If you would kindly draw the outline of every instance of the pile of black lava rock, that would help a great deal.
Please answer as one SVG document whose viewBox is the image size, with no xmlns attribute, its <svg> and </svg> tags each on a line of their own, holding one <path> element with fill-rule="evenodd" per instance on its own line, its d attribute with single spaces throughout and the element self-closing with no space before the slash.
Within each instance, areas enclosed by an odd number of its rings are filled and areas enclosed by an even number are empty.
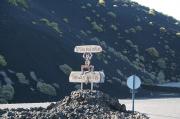
<svg viewBox="0 0 180 119">
<path fill-rule="evenodd" d="M 129 111 L 126 110 L 126 106 L 124 104 L 120 104 L 116 98 L 113 98 L 108 95 L 103 93 L 103 92 L 95 90 L 91 91 L 92 90 L 76 90 L 78 91 L 73 91 L 70 96 L 67 96 L 62 100 L 56 103 L 52 103 L 46 108 L 41 108 L 21 109 L 23 108 L 9 110 L 9 109 L 0 110 L 0 118 L 7 119 L 58 119 L 150 119 L 144 114 L 142 114 L 138 112 L 136 112 L 133 114 Z"/>
</svg>

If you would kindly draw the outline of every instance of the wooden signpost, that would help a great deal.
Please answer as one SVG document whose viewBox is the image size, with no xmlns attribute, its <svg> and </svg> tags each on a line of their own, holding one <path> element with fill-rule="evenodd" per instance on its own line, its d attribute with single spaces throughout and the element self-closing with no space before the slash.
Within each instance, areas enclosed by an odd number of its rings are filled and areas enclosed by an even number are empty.
<svg viewBox="0 0 180 119">
<path fill-rule="evenodd" d="M 83 83 L 88 84 L 86 83 L 91 83 L 91 90 L 93 90 L 93 83 L 104 83 L 105 76 L 103 71 L 94 71 L 94 66 L 90 64 L 92 62 L 90 62 L 93 55 L 91 54 L 94 53 L 98 53 L 102 52 L 102 50 L 101 46 L 95 45 L 85 45 L 81 46 L 77 46 L 74 48 L 74 52 L 78 53 L 82 53 L 83 55 L 84 60 L 85 58 L 85 64 L 83 65 L 81 65 L 81 71 L 72 71 L 70 74 L 69 78 L 69 82 L 76 83 L 81 83 L 81 91 L 83 88 Z"/>
<path fill-rule="evenodd" d="M 95 45 L 85 45 L 81 46 L 77 46 L 74 48 L 74 52 L 79 53 L 97 53 L 102 52 L 102 50 L 101 46 Z"/>
<path fill-rule="evenodd" d="M 69 78 L 69 82 L 77 82 L 82 83 L 80 82 L 86 83 L 90 82 L 97 83 L 104 83 L 104 73 L 101 71 L 97 71 L 91 72 L 84 74 L 83 75 L 81 71 L 72 71 Z"/>
</svg>

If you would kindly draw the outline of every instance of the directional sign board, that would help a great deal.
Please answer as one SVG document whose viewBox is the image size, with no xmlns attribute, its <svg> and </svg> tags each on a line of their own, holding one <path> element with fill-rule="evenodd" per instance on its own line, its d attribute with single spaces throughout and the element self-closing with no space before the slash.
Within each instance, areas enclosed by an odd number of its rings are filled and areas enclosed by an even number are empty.
<svg viewBox="0 0 180 119">
<path fill-rule="evenodd" d="M 90 72 L 84 74 L 83 75 L 81 71 L 72 71 L 70 74 L 69 78 L 69 82 L 84 83 L 90 82 L 95 83 L 104 83 L 104 78 L 105 76 L 103 72 L 102 71 L 98 71 Z"/>
<path fill-rule="evenodd" d="M 81 53 L 97 53 L 102 52 L 102 50 L 101 46 L 95 45 L 85 45 L 81 46 L 77 46 L 74 48 L 74 52 Z"/>
<path fill-rule="evenodd" d="M 135 75 L 132 75 L 132 76 L 128 77 L 128 79 L 127 79 L 127 85 L 130 89 L 138 89 L 140 86 L 141 85 L 141 81 L 140 78 Z M 133 85 L 135 85 L 133 86 Z M 134 88 L 133 88 L 134 87 Z"/>
</svg>

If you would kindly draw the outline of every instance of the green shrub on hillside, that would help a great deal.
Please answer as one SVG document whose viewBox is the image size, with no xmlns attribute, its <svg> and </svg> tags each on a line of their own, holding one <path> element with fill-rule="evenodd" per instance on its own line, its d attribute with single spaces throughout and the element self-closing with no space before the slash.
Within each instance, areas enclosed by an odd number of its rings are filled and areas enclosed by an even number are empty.
<svg viewBox="0 0 180 119">
<path fill-rule="evenodd" d="M 65 23 L 69 23 L 69 22 L 68 18 L 63 18 L 63 20 Z"/>
<path fill-rule="evenodd" d="M 120 69 L 116 69 L 116 72 L 122 77 L 124 77 L 124 75 L 121 71 Z"/>
<path fill-rule="evenodd" d="M 180 32 L 177 32 L 176 35 L 178 37 L 180 37 Z"/>
<path fill-rule="evenodd" d="M 91 34 L 92 34 L 92 31 L 88 30 L 87 29 L 86 33 Z"/>
<path fill-rule="evenodd" d="M 136 33 L 136 29 L 135 28 L 131 28 L 130 27 L 129 32 L 134 33 Z"/>
<path fill-rule="evenodd" d="M 88 35 L 84 30 L 80 30 L 80 33 L 84 36 L 88 36 Z"/>
<path fill-rule="evenodd" d="M 16 0 L 18 4 L 24 8 L 27 8 L 25 9 L 29 8 L 27 0 Z"/>
<path fill-rule="evenodd" d="M 32 21 L 32 24 L 35 24 L 33 25 L 37 24 L 36 21 Z"/>
<path fill-rule="evenodd" d="M 27 0 L 8 0 L 9 3 L 15 6 L 21 6 L 26 9 L 29 8 Z"/>
<path fill-rule="evenodd" d="M 93 29 L 97 31 L 98 32 L 103 32 L 103 28 L 95 22 L 91 22 L 92 28 Z"/>
<path fill-rule="evenodd" d="M 170 52 L 171 56 L 175 57 L 175 51 L 171 49 L 169 49 L 169 54 Z"/>
<path fill-rule="evenodd" d="M 96 14 L 96 17 L 100 17 L 100 14 Z"/>
<path fill-rule="evenodd" d="M 7 64 L 7 62 L 5 58 L 3 57 L 5 56 L 0 55 L 0 66 L 6 66 Z"/>
<path fill-rule="evenodd" d="M 135 26 L 136 31 L 142 31 L 144 29 L 140 26 Z"/>
<path fill-rule="evenodd" d="M 12 100 L 14 96 L 15 91 L 14 90 L 13 86 L 9 84 L 5 85 L 4 85 L 0 87 L 0 97 L 6 100 Z"/>
<path fill-rule="evenodd" d="M 162 58 L 161 58 L 157 60 L 157 65 L 162 69 L 166 69 L 166 63 L 164 59 Z"/>
<path fill-rule="evenodd" d="M 116 18 L 116 14 L 112 12 L 107 12 L 107 15 L 111 16 L 112 18 Z"/>
<path fill-rule="evenodd" d="M 112 24 L 112 25 L 109 27 L 115 31 L 119 30 L 118 29 L 117 26 Z"/>
<path fill-rule="evenodd" d="M 8 102 L 6 99 L 2 98 L 0 98 L 0 104 L 7 104 Z"/>
<path fill-rule="evenodd" d="M 156 76 L 156 73 L 155 72 L 151 72 L 149 73 L 150 79 L 155 80 L 156 78 L 155 74 Z"/>
<path fill-rule="evenodd" d="M 107 55 L 107 58 L 111 60 L 111 56 L 109 55 Z"/>
<path fill-rule="evenodd" d="M 160 71 L 157 76 L 157 79 L 159 83 L 164 83 L 165 81 L 165 75 L 163 71 Z"/>
<path fill-rule="evenodd" d="M 85 4 L 89 7 L 91 7 L 93 6 L 89 3 Z"/>
<path fill-rule="evenodd" d="M 27 80 L 25 75 L 22 73 L 16 73 L 16 75 L 18 79 L 19 82 L 23 84 L 29 85 L 29 80 Z"/>
<path fill-rule="evenodd" d="M 127 46 L 134 47 L 134 45 L 132 41 L 130 40 L 126 40 L 125 42 L 129 45 Z"/>
<path fill-rule="evenodd" d="M 137 17 L 136 20 L 137 22 L 141 22 L 141 18 L 139 16 L 135 16 Z"/>
<path fill-rule="evenodd" d="M 103 60 L 104 58 L 103 54 L 101 53 L 96 53 L 96 58 L 99 60 Z"/>
<path fill-rule="evenodd" d="M 105 41 L 100 41 L 99 44 L 101 46 L 105 49 L 107 48 L 107 45 Z"/>
<path fill-rule="evenodd" d="M 142 27 L 138 25 L 139 26 L 130 27 L 132 28 L 126 29 L 123 31 L 126 33 L 135 33 L 139 31 L 142 31 L 144 29 Z"/>
<path fill-rule="evenodd" d="M 81 6 L 82 9 L 86 9 L 86 6 L 82 5 L 84 6 Z"/>
<path fill-rule="evenodd" d="M 93 8 L 92 13 L 96 13 L 96 9 L 95 11 Z"/>
<path fill-rule="evenodd" d="M 156 14 L 154 9 L 150 9 L 148 13 L 153 16 L 157 15 Z"/>
<path fill-rule="evenodd" d="M 130 30 L 126 29 L 123 31 L 128 34 L 130 32 L 128 31 Z"/>
<path fill-rule="evenodd" d="M 162 27 L 160 27 L 160 32 L 164 33 L 165 32 L 167 31 L 166 28 Z"/>
<path fill-rule="evenodd" d="M 105 0 L 98 0 L 98 2 L 101 6 L 105 6 Z"/>
<path fill-rule="evenodd" d="M 60 29 L 59 28 L 58 23 L 57 23 L 53 21 L 52 22 L 45 18 L 41 18 L 39 21 L 43 23 L 54 30 L 59 33 L 62 33 Z"/>
<path fill-rule="evenodd" d="M 172 70 L 176 70 L 177 66 L 176 63 L 171 63 L 170 66 L 171 71 Z"/>
<path fill-rule="evenodd" d="M 147 49 L 146 48 L 147 53 L 152 56 L 155 57 L 159 57 L 159 53 L 156 48 L 152 47 L 151 47 Z"/>
<path fill-rule="evenodd" d="M 15 6 L 17 6 L 18 5 L 16 0 L 8 0 L 9 3 Z"/>
<path fill-rule="evenodd" d="M 107 83 L 113 84 L 113 81 L 109 79 L 105 81 L 109 82 Z"/>
<path fill-rule="evenodd" d="M 37 88 L 41 93 L 46 94 L 52 96 L 56 96 L 57 95 L 56 90 L 54 87 L 49 84 L 44 83 L 42 82 L 38 82 L 37 84 Z"/>
<path fill-rule="evenodd" d="M 7 65 L 6 58 L 5 60 L 4 56 L 0 55 L 0 66 L 6 66 Z"/>
<path fill-rule="evenodd" d="M 166 45 L 163 47 L 167 50 L 169 50 L 171 48 L 167 45 Z"/>
<path fill-rule="evenodd" d="M 149 85 L 153 84 L 153 81 L 152 80 L 147 78 L 148 79 L 144 79 L 143 82 L 144 84 L 148 84 Z"/>
<path fill-rule="evenodd" d="M 121 52 L 124 54 L 128 54 L 130 52 L 126 49 L 125 49 Z"/>
<path fill-rule="evenodd" d="M 91 21 L 91 18 L 87 16 L 84 18 L 89 21 Z"/>
<path fill-rule="evenodd" d="M 151 26 L 153 26 L 155 24 L 152 22 L 147 23 Z"/>
<path fill-rule="evenodd" d="M 108 61 L 104 59 L 103 62 L 104 64 L 108 64 Z"/>
<path fill-rule="evenodd" d="M 59 67 L 61 70 L 62 71 L 67 75 L 69 75 L 72 70 L 72 69 L 69 65 L 65 64 L 61 65 Z"/>
</svg>

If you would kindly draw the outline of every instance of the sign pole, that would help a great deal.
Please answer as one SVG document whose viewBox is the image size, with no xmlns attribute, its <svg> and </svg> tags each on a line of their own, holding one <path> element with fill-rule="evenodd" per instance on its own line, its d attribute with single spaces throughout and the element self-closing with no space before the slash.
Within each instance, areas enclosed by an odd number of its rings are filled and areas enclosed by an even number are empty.
<svg viewBox="0 0 180 119">
<path fill-rule="evenodd" d="M 83 82 L 81 82 L 81 90 L 83 90 Z"/>
<path fill-rule="evenodd" d="M 135 90 L 134 92 L 135 88 L 135 75 L 133 75 L 133 83 L 132 96 L 132 110 L 134 114 L 134 106 L 135 94 Z"/>
<path fill-rule="evenodd" d="M 91 82 L 91 92 L 93 89 L 93 82 Z"/>
<path fill-rule="evenodd" d="M 135 109 L 134 111 L 135 105 L 135 98 L 136 88 L 137 90 L 140 86 L 141 84 L 141 82 L 140 78 L 135 75 L 131 75 L 133 76 L 129 76 L 127 79 L 127 86 L 131 89 L 132 97 L 132 111 L 133 115 L 134 113 Z"/>
</svg>

